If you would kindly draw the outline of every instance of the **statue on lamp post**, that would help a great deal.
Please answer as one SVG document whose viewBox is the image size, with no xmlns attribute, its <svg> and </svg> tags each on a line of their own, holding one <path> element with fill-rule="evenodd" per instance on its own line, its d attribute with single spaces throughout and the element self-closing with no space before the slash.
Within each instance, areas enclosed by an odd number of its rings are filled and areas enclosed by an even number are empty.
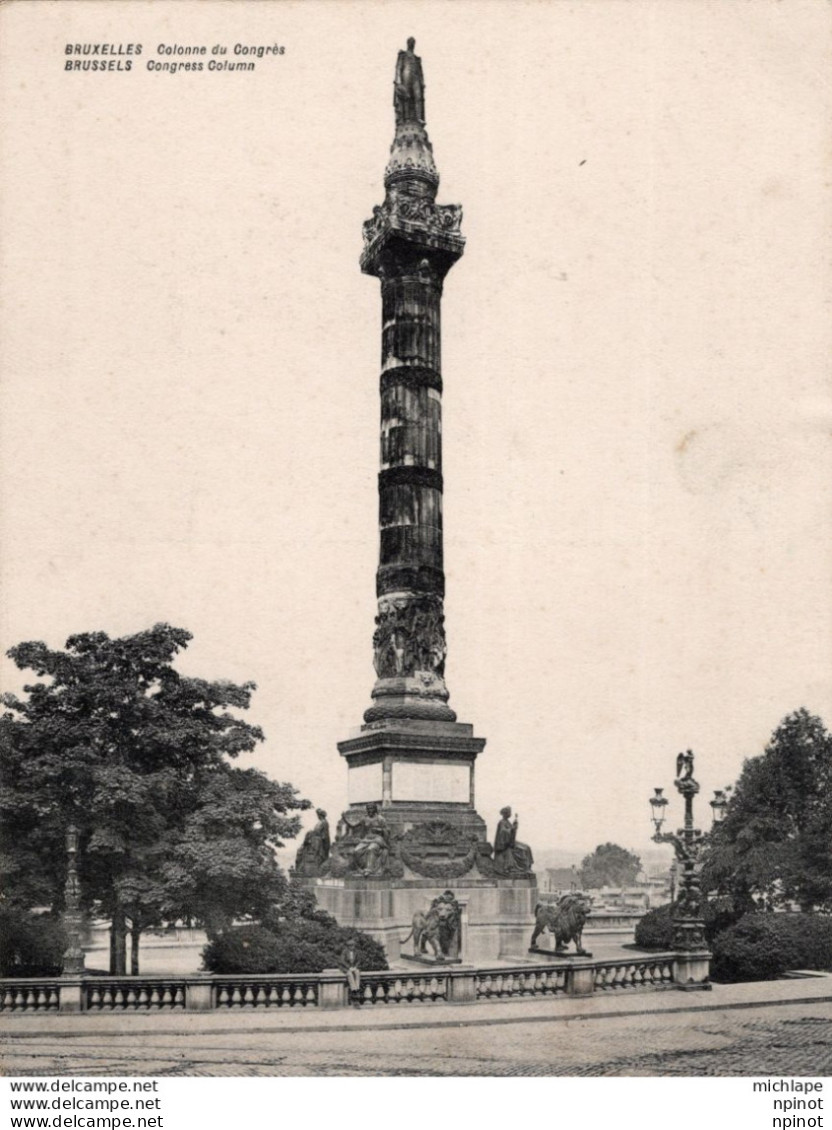
<svg viewBox="0 0 832 1130">
<path fill-rule="evenodd" d="M 679 870 L 679 894 L 673 909 L 673 948 L 679 951 L 692 951 L 708 949 L 705 937 L 699 874 L 704 839 L 701 831 L 693 826 L 693 798 L 699 791 L 700 786 L 693 776 L 694 756 L 691 749 L 677 756 L 677 775 L 674 785 L 685 801 L 684 826 L 675 833 L 660 831 L 665 819 L 664 810 L 668 803 L 661 788 L 656 788 L 650 801 L 655 829 L 653 841 L 657 843 L 668 843 L 673 846 Z"/>
</svg>

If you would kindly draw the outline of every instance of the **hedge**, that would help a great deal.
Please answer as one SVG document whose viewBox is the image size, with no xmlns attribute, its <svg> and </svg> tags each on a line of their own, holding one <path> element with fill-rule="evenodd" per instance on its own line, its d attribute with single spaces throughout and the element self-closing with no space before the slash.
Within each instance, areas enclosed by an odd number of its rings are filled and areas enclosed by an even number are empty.
<svg viewBox="0 0 832 1130">
<path fill-rule="evenodd" d="M 832 917 L 813 913 L 779 913 L 757 912 L 744 916 L 734 925 L 717 933 L 713 939 L 712 979 L 730 982 L 775 979 L 787 971 L 796 969 L 819 970 L 832 970 Z"/>
<path fill-rule="evenodd" d="M 734 982 L 773 979 L 792 969 L 822 970 L 832 969 L 832 917 L 819 913 L 766 912 L 758 911 L 746 914 L 733 921 L 731 915 L 723 908 L 706 903 L 704 913 L 706 938 L 713 955 L 711 974 L 713 981 Z M 668 903 L 651 911 L 640 920 L 635 930 L 635 942 L 640 948 L 660 950 L 672 949 L 672 907 Z"/>
<path fill-rule="evenodd" d="M 368 935 L 332 924 L 303 919 L 280 924 L 276 929 L 258 925 L 232 927 L 215 937 L 202 951 L 205 970 L 215 973 L 236 974 L 277 973 L 311 973 L 341 967 L 348 944 L 354 948 L 357 968 L 367 971 L 388 969 L 384 948 Z"/>
</svg>

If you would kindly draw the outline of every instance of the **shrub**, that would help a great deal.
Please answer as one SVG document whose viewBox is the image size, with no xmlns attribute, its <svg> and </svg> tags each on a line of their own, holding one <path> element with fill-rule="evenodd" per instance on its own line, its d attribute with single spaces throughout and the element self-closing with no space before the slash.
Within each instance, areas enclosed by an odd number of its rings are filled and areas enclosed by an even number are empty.
<svg viewBox="0 0 832 1130">
<path fill-rule="evenodd" d="M 0 915 L 0 975 L 7 977 L 57 976 L 61 973 L 63 956 L 67 943 L 66 935 L 60 920 L 47 914 L 35 914 L 17 910 L 5 910 Z"/>
<path fill-rule="evenodd" d="M 635 944 L 645 949 L 664 950 L 673 949 L 673 937 L 672 920 L 673 904 L 668 903 L 651 910 L 640 919 L 635 928 Z M 703 901 L 703 917 L 706 941 L 710 944 L 717 933 L 734 924 L 740 917 L 730 900 L 722 897 Z"/>
<path fill-rule="evenodd" d="M 672 948 L 672 904 L 668 903 L 647 912 L 638 922 L 635 929 L 635 945 L 647 949 L 666 950 Z"/>
<path fill-rule="evenodd" d="M 329 924 L 312 918 L 280 922 L 278 927 L 250 926 L 231 927 L 214 938 L 202 953 L 205 970 L 216 973 L 311 973 L 339 967 L 348 944 L 354 946 L 357 966 L 364 971 L 388 969 L 383 946 L 362 932 L 339 927 L 332 918 Z"/>
<path fill-rule="evenodd" d="M 756 912 L 744 916 L 734 925 L 717 933 L 713 940 L 712 976 L 714 980 L 731 982 L 774 979 L 790 969 L 832 969 L 832 917 L 810 913 L 776 913 Z"/>
</svg>

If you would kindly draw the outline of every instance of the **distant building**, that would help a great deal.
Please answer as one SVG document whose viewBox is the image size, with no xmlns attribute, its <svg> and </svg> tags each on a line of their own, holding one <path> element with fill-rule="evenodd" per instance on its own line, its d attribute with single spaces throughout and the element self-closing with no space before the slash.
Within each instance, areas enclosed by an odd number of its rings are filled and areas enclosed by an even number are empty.
<svg viewBox="0 0 832 1130">
<path fill-rule="evenodd" d="M 563 867 L 547 868 L 538 874 L 538 888 L 541 893 L 566 892 L 580 888 L 577 869 L 574 865 L 570 867 Z"/>
</svg>

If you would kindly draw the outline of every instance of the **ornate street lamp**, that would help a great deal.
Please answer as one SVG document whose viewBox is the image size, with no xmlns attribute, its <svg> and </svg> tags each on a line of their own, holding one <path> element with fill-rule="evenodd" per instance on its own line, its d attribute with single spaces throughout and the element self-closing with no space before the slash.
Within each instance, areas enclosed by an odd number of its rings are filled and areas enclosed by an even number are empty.
<svg viewBox="0 0 832 1130">
<path fill-rule="evenodd" d="M 703 845 L 702 833 L 693 824 L 693 799 L 700 787 L 693 777 L 694 754 L 689 750 L 677 756 L 675 787 L 685 800 L 684 826 L 675 833 L 661 831 L 668 802 L 663 795 L 663 789 L 654 789 L 654 796 L 650 798 L 651 816 L 656 831 L 652 838 L 655 843 L 668 843 L 673 846 L 680 871 L 679 880 L 679 896 L 673 908 L 673 948 L 679 951 L 706 950 L 699 878 L 699 866 Z"/>
<path fill-rule="evenodd" d="M 716 825 L 722 822 L 725 815 L 728 803 L 726 794 L 727 790 L 715 790 L 713 799 L 709 802 L 713 812 L 713 824 Z"/>
<path fill-rule="evenodd" d="M 67 873 L 65 885 L 65 898 L 64 925 L 67 936 L 67 946 L 63 956 L 62 974 L 66 976 L 82 974 L 85 969 L 85 957 L 81 942 L 83 917 L 80 907 L 80 888 L 77 871 L 77 857 L 79 837 L 78 828 L 71 823 L 66 830 Z"/>
</svg>

